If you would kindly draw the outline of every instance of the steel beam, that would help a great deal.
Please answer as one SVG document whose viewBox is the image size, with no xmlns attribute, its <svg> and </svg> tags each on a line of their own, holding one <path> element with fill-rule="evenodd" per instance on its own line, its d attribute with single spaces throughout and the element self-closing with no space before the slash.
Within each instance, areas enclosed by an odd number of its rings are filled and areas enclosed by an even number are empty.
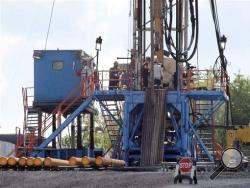
<svg viewBox="0 0 250 188">
<path fill-rule="evenodd" d="M 37 149 L 39 150 L 33 152 L 31 155 L 32 157 L 37 156 L 40 152 L 42 150 L 54 139 L 72 122 L 74 118 L 78 116 L 83 110 L 85 110 L 92 101 L 93 99 L 91 95 L 90 97 L 85 100 L 69 117 L 50 135 Z"/>
</svg>

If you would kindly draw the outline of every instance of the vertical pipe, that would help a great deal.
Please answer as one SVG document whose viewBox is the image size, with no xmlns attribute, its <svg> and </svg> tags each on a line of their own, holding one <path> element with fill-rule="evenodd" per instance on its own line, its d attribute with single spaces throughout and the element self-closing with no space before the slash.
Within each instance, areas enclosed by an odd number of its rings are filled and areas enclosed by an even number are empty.
<svg viewBox="0 0 250 188">
<path fill-rule="evenodd" d="M 77 116 L 77 149 L 82 149 L 83 148 L 82 143 L 82 131 L 81 118 L 81 114 Z"/>
<path fill-rule="evenodd" d="M 92 112 L 90 115 L 90 128 L 89 132 L 90 130 L 89 141 L 90 153 L 90 157 L 94 157 L 94 115 Z"/>
<path fill-rule="evenodd" d="M 71 148 L 74 149 L 75 149 L 75 125 L 73 120 L 71 127 Z"/>
<path fill-rule="evenodd" d="M 38 141 L 37 139 L 37 145 L 41 145 L 40 144 L 42 141 L 41 128 L 42 130 L 42 112 L 39 111 L 38 116 L 38 139 L 37 137 Z"/>
<path fill-rule="evenodd" d="M 151 29 L 151 61 L 150 72 L 149 87 L 151 87 L 152 88 L 154 84 L 154 79 L 153 68 L 154 54 L 155 56 L 154 51 L 155 42 L 154 39 L 154 0 L 150 0 L 150 17 L 151 23 L 150 21 L 151 27 L 150 25 Z"/>
<path fill-rule="evenodd" d="M 56 116 L 57 115 L 53 114 L 52 119 L 52 131 L 53 133 L 56 129 Z M 52 142 L 52 148 L 56 148 L 56 139 L 53 139 Z"/>
</svg>

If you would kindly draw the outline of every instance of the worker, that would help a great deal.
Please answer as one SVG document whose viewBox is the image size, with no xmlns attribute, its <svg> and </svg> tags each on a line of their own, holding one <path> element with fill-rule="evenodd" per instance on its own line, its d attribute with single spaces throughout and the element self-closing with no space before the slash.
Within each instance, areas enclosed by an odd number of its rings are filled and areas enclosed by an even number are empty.
<svg viewBox="0 0 250 188">
<path fill-rule="evenodd" d="M 119 89 L 117 88 L 119 88 L 120 74 L 120 70 L 118 66 L 118 62 L 116 61 L 115 60 L 114 65 L 111 69 L 110 67 L 109 76 L 109 90 Z"/>
<path fill-rule="evenodd" d="M 85 84 L 84 83 L 85 87 L 84 89 L 83 87 L 83 92 L 86 92 L 86 94 L 88 97 L 90 93 L 89 91 L 91 82 L 91 76 L 93 76 L 93 62 L 91 61 L 86 61 L 84 64 L 84 65 L 82 69 L 82 79 Z"/>
<path fill-rule="evenodd" d="M 127 70 L 126 70 L 121 73 L 120 86 L 122 89 L 127 90 L 131 87 L 129 87 L 130 85 L 130 83 L 129 74 Z"/>
<path fill-rule="evenodd" d="M 149 66 L 151 59 L 150 61 L 150 57 L 146 57 L 145 61 L 144 61 L 142 70 L 143 84 L 143 89 L 145 90 L 148 86 L 149 71 Z"/>
<path fill-rule="evenodd" d="M 161 85 L 163 77 L 163 70 L 162 70 L 163 68 L 161 64 L 157 62 L 159 61 L 156 60 L 155 59 L 153 68 L 154 72 L 154 85 L 156 89 L 159 89 Z"/>
</svg>

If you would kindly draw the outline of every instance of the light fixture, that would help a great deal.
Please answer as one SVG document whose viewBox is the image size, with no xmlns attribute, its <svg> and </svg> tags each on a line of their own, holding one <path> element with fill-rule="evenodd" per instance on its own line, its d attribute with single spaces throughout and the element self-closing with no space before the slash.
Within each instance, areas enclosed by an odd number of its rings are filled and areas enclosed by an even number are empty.
<svg viewBox="0 0 250 188">
<path fill-rule="evenodd" d="M 225 35 L 223 35 L 220 40 L 220 45 L 222 50 L 226 50 L 225 49 L 227 41 L 227 37 L 226 39 Z"/>
<path fill-rule="evenodd" d="M 96 40 L 96 49 L 97 51 L 101 51 L 102 39 L 100 35 Z"/>
<path fill-rule="evenodd" d="M 42 52 L 38 51 L 34 51 L 33 56 L 33 58 L 39 60 L 37 59 L 41 59 L 42 55 Z"/>
</svg>

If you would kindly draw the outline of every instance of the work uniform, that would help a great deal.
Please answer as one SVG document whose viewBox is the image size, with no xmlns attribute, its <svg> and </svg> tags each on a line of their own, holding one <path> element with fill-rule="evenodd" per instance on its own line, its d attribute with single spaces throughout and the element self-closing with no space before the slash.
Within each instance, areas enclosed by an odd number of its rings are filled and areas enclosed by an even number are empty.
<svg viewBox="0 0 250 188">
<path fill-rule="evenodd" d="M 154 86 L 159 89 L 160 85 L 161 85 L 161 81 L 163 77 L 163 74 L 162 67 L 159 63 L 155 62 L 154 63 Z"/>
<path fill-rule="evenodd" d="M 118 67 L 112 67 L 111 69 L 110 67 L 109 77 L 110 81 L 109 79 L 109 90 L 111 90 L 118 89 L 119 85 L 119 83 L 120 71 Z"/>
</svg>

